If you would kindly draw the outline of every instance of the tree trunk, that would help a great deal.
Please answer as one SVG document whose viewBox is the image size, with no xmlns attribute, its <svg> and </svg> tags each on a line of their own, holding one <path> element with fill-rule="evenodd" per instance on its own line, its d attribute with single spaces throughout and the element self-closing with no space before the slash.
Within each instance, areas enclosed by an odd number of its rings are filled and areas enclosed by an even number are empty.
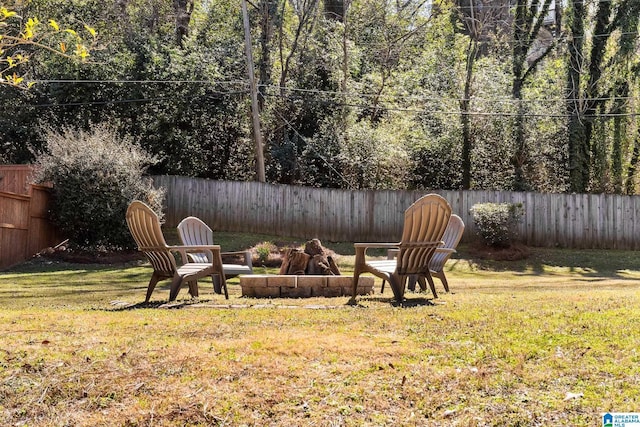
<svg viewBox="0 0 640 427">
<path fill-rule="evenodd" d="M 512 164 L 514 168 L 514 176 L 513 189 L 517 191 L 529 191 L 531 187 L 525 175 L 525 168 L 528 162 L 525 129 L 525 115 L 526 109 L 522 99 L 522 90 L 528 76 L 534 73 L 538 63 L 549 54 L 554 43 L 552 42 L 542 51 L 529 60 L 528 56 L 531 47 L 539 37 L 545 18 L 550 8 L 551 0 L 545 0 L 539 10 L 535 8 L 529 8 L 529 0 L 518 0 L 515 8 L 516 14 L 513 25 L 514 42 L 513 46 L 512 59 L 513 80 L 512 85 L 512 97 L 517 103 L 517 112 L 514 122 L 514 153 L 512 159 Z"/>
<path fill-rule="evenodd" d="M 584 38 L 584 22 L 585 10 L 583 0 L 576 0 L 569 9 L 570 13 L 569 19 L 570 25 L 570 39 L 568 44 L 569 58 L 566 96 L 567 100 L 569 159 L 569 186 L 571 192 L 581 193 L 585 192 L 588 186 L 590 161 L 589 154 L 590 150 L 589 143 L 586 139 L 585 121 L 580 101 L 581 89 L 581 74 Z"/>
<path fill-rule="evenodd" d="M 463 137 L 462 150 L 462 189 L 471 189 L 471 156 L 473 145 L 471 130 L 470 105 L 471 89 L 473 77 L 473 69 L 478 49 L 477 41 L 472 37 L 470 37 L 467 55 L 466 72 L 464 87 L 463 99 L 460 101 L 461 121 Z"/>
<path fill-rule="evenodd" d="M 258 60 L 258 88 L 270 85 L 272 82 L 271 70 L 273 65 L 271 58 L 272 41 L 274 29 L 278 24 L 280 17 L 278 11 L 278 2 L 271 0 L 261 0 L 259 7 L 261 12 L 260 29 L 260 56 Z M 260 96 L 258 100 L 260 112 L 264 110 L 264 97 Z"/>
<path fill-rule="evenodd" d="M 640 159 L 640 129 L 638 129 L 633 149 L 633 152 L 627 172 L 626 185 L 626 192 L 629 196 L 635 194 L 635 177 L 638 163 Z"/>
<path fill-rule="evenodd" d="M 174 0 L 176 35 L 176 42 L 179 47 L 183 47 L 183 39 L 189 35 L 189 29 L 190 19 L 194 8 L 194 4 L 193 0 Z"/>
</svg>

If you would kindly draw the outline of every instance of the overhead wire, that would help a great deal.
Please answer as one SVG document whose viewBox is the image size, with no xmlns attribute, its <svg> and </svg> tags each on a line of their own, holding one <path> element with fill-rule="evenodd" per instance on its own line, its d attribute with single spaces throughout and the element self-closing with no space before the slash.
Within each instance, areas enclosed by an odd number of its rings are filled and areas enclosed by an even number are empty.
<svg viewBox="0 0 640 427">
<path fill-rule="evenodd" d="M 85 80 L 81 79 L 73 80 L 75 79 L 36 79 L 32 82 L 37 83 L 47 83 L 64 84 L 68 83 L 81 84 L 102 84 L 106 83 L 125 84 L 186 84 L 184 83 L 193 84 L 205 84 L 228 85 L 235 84 L 248 85 L 247 81 L 239 80 L 224 80 L 220 81 L 212 80 L 159 80 L 145 79 L 141 80 L 135 79 L 131 80 L 117 79 L 113 79 L 109 80 L 105 79 L 89 79 Z"/>
<path fill-rule="evenodd" d="M 340 91 L 276 86 L 278 85 L 259 85 L 259 89 L 265 89 L 280 92 L 290 92 L 306 94 L 353 98 L 381 98 L 388 102 L 460 102 L 465 99 L 440 96 L 438 97 L 418 95 L 404 95 L 400 96 L 394 95 L 356 92 L 349 91 L 345 92 Z M 183 84 L 236 85 L 246 86 L 246 90 L 230 91 L 220 91 L 214 92 L 222 95 L 246 93 L 249 86 L 248 82 L 240 80 L 223 81 L 201 80 L 174 80 L 170 81 L 162 80 L 34 80 L 38 83 L 75 84 L 106 84 L 111 83 L 150 84 L 179 83 Z M 637 96 L 612 96 L 608 97 L 580 98 L 532 98 L 516 99 L 508 97 L 497 97 L 493 98 L 479 97 L 472 97 L 470 101 L 497 103 L 555 103 L 578 102 L 604 102 L 616 100 L 631 101 L 640 100 Z M 281 95 L 273 95 L 261 90 L 262 96 L 283 96 Z"/>
<path fill-rule="evenodd" d="M 599 101 L 622 100 L 634 100 L 639 98 L 632 96 L 626 96 L 624 97 L 605 97 L 583 98 L 543 98 L 537 99 L 533 98 L 517 99 L 506 97 L 487 98 L 479 97 L 474 97 L 469 99 L 486 102 L 508 103 L 519 102 L 552 102 Z M 287 87 L 283 87 L 271 85 L 260 85 L 260 87 L 273 89 L 283 91 L 298 92 L 308 94 L 318 94 L 338 96 L 354 98 L 373 98 L 380 97 L 381 95 L 369 93 L 347 92 L 333 91 L 314 89 Z M 401 98 L 416 101 L 428 101 L 439 102 L 446 101 L 459 102 L 465 100 L 462 98 L 433 97 L 416 95 L 405 96 Z"/>
<path fill-rule="evenodd" d="M 112 100 L 90 101 L 67 102 L 63 103 L 53 103 L 31 104 L 31 106 L 35 108 L 54 107 L 62 107 L 89 106 L 134 103 L 157 102 L 161 101 L 176 100 L 175 96 L 170 97 L 141 98 L 133 99 Z M 241 91 L 229 92 L 218 95 L 230 95 L 241 94 L 243 95 L 247 92 Z M 212 96 L 202 95 L 200 97 L 210 97 Z M 189 98 L 194 100 L 195 97 Z"/>
<path fill-rule="evenodd" d="M 477 111 L 443 110 L 414 107 L 402 107 L 394 105 L 387 105 L 393 101 L 383 101 L 377 104 L 345 102 L 340 100 L 315 100 L 315 102 L 330 104 L 337 107 L 346 107 L 357 108 L 362 110 L 376 108 L 389 112 L 401 112 L 419 114 L 446 115 L 459 115 L 491 117 L 569 118 L 572 114 L 536 113 L 524 113 L 497 111 Z M 166 101 L 175 100 L 176 96 L 166 97 L 141 98 L 87 101 L 56 103 L 36 103 L 28 105 L 35 108 L 56 107 L 67 107 L 109 105 Z M 629 112 L 627 113 L 606 113 L 590 115 L 581 114 L 581 117 L 590 118 L 633 117 L 640 116 L 640 112 Z M 302 98 L 259 92 L 263 99 L 276 97 L 293 101 Z M 218 92 L 213 94 L 221 96 L 246 95 L 249 91 L 236 91 Z M 429 98 L 429 100 L 444 103 L 457 103 L 462 99 L 448 98 Z M 471 101 L 499 102 L 495 100 L 478 98 L 472 98 Z M 188 98 L 193 99 L 204 97 L 208 97 L 212 95 L 198 95 Z M 612 97 L 613 98 L 596 98 L 600 100 L 608 100 L 625 99 Z M 568 100 L 558 99 L 553 101 L 566 103 Z M 519 100 L 511 100 L 512 103 Z M 509 100 L 502 100 L 503 103 Z"/>
<path fill-rule="evenodd" d="M 338 107 L 349 107 L 361 109 L 376 108 L 390 112 L 400 112 L 420 114 L 467 116 L 498 117 L 521 117 L 544 118 L 568 118 L 573 116 L 571 114 L 537 113 L 497 112 L 475 111 L 447 110 L 439 110 L 415 108 L 404 108 L 389 106 L 382 104 L 375 105 L 365 104 L 358 104 L 339 102 L 335 102 L 331 105 Z M 580 117 L 587 118 L 631 117 L 640 116 L 640 112 L 631 112 L 629 113 L 606 113 L 594 115 L 581 114 Z M 274 95 L 265 95 L 269 97 Z"/>
</svg>

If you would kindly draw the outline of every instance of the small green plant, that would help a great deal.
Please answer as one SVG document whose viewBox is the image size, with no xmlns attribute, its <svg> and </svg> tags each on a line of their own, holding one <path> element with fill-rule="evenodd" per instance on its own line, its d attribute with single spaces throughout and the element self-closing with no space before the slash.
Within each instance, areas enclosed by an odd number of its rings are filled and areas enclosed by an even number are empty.
<svg viewBox="0 0 640 427">
<path fill-rule="evenodd" d="M 509 247 L 517 235 L 516 226 L 521 220 L 524 214 L 524 209 L 522 203 L 482 203 L 480 204 L 475 204 L 471 209 L 472 216 L 477 229 L 480 236 L 487 245 L 494 247 Z"/>
<path fill-rule="evenodd" d="M 257 256 L 258 262 L 262 264 L 265 264 L 273 252 L 277 252 L 277 248 L 272 242 L 266 241 L 256 245 L 254 248 Z"/>
</svg>

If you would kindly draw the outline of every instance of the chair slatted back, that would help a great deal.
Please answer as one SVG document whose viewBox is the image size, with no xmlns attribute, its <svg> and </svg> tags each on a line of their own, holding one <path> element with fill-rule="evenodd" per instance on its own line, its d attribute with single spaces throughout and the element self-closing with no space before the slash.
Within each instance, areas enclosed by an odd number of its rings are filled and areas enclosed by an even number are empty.
<svg viewBox="0 0 640 427">
<path fill-rule="evenodd" d="M 162 232 L 159 219 L 156 213 L 148 206 L 142 202 L 138 201 L 133 201 L 128 207 L 126 215 L 126 219 L 129 229 L 135 240 L 139 250 L 145 254 L 155 271 L 164 275 L 172 276 L 177 268 L 175 258 L 168 248 Z"/>
<path fill-rule="evenodd" d="M 450 219 L 442 239 L 445 242 L 442 248 L 451 249 L 455 249 L 460 241 L 462 237 L 465 227 L 463 220 L 459 216 L 454 214 Z M 441 271 L 443 268 L 445 263 L 450 256 L 450 252 L 438 252 L 436 251 L 430 263 L 430 269 L 434 271 Z"/>
<path fill-rule="evenodd" d="M 190 216 L 182 220 L 177 227 L 183 245 L 213 245 L 213 233 L 210 227 L 200 219 L 196 217 Z M 201 263 L 210 262 L 208 253 L 190 253 L 189 255 L 193 261 Z"/>
<path fill-rule="evenodd" d="M 429 263 L 438 245 L 434 243 L 441 241 L 451 215 L 451 208 L 446 199 L 436 194 L 429 194 L 419 199 L 408 208 L 405 212 L 403 233 L 397 260 L 397 272 L 403 275 L 428 273 Z"/>
</svg>

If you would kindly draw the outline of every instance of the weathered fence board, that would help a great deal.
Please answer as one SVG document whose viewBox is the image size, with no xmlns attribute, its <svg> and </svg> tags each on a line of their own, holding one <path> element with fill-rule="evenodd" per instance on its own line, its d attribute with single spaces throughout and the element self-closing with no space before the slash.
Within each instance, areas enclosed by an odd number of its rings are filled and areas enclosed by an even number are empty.
<svg viewBox="0 0 640 427">
<path fill-rule="evenodd" d="M 34 166 L 28 165 L 0 165 L 0 191 L 26 195 L 29 191 L 29 185 Z"/>
<path fill-rule="evenodd" d="M 59 237 L 47 217 L 50 189 L 43 186 L 31 185 L 29 195 L 6 192 L 0 192 L 0 270 L 26 260 L 43 249 L 59 242 Z"/>
<path fill-rule="evenodd" d="M 261 233 L 304 238 L 316 237 L 332 241 L 395 241 L 400 238 L 404 210 L 419 197 L 430 191 L 390 191 L 325 189 L 247 182 L 218 181 L 171 176 L 155 176 L 155 185 L 167 188 L 166 225 L 173 227 L 183 218 L 190 215 L 198 216 L 216 230 Z M 449 200 L 454 212 L 462 217 L 466 225 L 465 239 L 470 239 L 476 234 L 470 210 L 477 203 L 492 202 L 522 203 L 526 212 L 518 230 L 523 241 L 530 246 L 585 248 L 640 249 L 640 211 L 640 197 L 603 194 L 546 194 L 500 191 L 434 191 Z"/>
</svg>

